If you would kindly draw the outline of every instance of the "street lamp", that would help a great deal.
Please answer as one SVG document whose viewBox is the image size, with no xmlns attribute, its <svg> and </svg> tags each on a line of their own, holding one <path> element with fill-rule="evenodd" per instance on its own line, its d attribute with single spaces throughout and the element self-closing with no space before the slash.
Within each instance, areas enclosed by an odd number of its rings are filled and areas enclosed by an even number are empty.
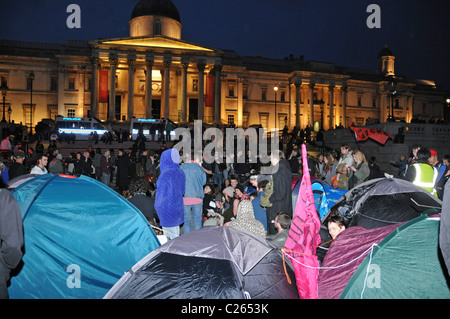
<svg viewBox="0 0 450 319">
<path fill-rule="evenodd" d="M 397 87 L 396 89 L 397 84 L 397 80 L 391 75 L 390 77 L 389 75 L 390 81 L 390 85 L 389 90 L 391 93 L 391 110 L 390 119 L 391 121 L 395 121 L 394 112 L 394 96 L 398 95 L 397 94 Z"/>
<path fill-rule="evenodd" d="M 277 121 L 278 123 L 277 118 L 277 93 L 279 88 L 278 84 L 275 84 L 274 88 L 275 96 L 275 130 L 277 127 Z"/>
<path fill-rule="evenodd" d="M 3 98 L 3 113 L 2 122 L 4 123 L 6 122 L 5 115 L 5 105 L 6 107 L 5 101 L 8 88 L 5 82 L 3 82 L 1 86 L 1 90 Z"/>
<path fill-rule="evenodd" d="M 35 78 L 34 72 L 32 70 L 28 77 L 28 79 L 30 82 L 30 133 L 30 138 L 32 134 L 32 115 L 33 105 L 32 101 L 33 101 L 32 97 L 33 93 L 33 82 Z"/>
</svg>

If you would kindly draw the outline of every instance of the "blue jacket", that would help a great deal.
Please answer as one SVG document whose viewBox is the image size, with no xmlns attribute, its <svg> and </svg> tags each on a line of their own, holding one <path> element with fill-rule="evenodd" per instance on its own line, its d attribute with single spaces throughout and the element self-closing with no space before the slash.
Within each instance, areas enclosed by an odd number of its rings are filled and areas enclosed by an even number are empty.
<svg viewBox="0 0 450 319">
<path fill-rule="evenodd" d="M 160 171 L 161 173 L 156 182 L 155 208 L 160 221 L 160 225 L 166 227 L 173 227 L 181 225 L 184 221 L 184 212 L 183 195 L 185 191 L 185 177 L 184 173 L 179 166 L 179 152 L 175 149 L 168 149 L 162 153 L 160 163 Z"/>
<path fill-rule="evenodd" d="M 197 198 L 204 198 L 204 192 L 203 187 L 206 183 L 206 174 L 204 170 L 201 166 L 194 162 L 187 162 L 179 166 L 184 173 L 186 178 L 185 185 L 185 190 L 184 197 Z"/>
</svg>

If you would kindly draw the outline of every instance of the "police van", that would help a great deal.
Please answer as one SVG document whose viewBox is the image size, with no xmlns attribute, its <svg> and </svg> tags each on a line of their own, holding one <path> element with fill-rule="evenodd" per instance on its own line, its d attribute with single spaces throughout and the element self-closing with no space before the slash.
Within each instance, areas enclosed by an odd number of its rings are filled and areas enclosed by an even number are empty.
<svg viewBox="0 0 450 319">
<path fill-rule="evenodd" d="M 132 118 L 130 124 L 130 131 L 131 139 L 135 141 L 138 136 L 140 131 L 142 131 L 142 134 L 146 137 L 147 141 L 158 141 L 162 139 L 165 141 L 172 141 L 175 137 L 175 132 L 176 124 L 170 120 L 158 119 Z M 166 132 L 167 121 L 171 124 L 172 128 L 170 133 Z"/>
<path fill-rule="evenodd" d="M 59 135 L 64 134 L 75 134 L 76 140 L 89 140 L 95 131 L 100 139 L 105 133 L 109 131 L 107 127 L 97 118 L 87 118 L 69 117 L 57 116 L 55 122 L 55 129 Z"/>
</svg>

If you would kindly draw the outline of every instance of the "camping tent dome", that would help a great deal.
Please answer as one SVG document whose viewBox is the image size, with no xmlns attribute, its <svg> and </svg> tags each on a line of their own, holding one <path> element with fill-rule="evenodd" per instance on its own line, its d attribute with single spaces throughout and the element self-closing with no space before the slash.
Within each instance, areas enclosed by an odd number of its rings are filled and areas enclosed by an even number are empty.
<svg viewBox="0 0 450 319">
<path fill-rule="evenodd" d="M 359 226 L 369 229 L 387 226 L 411 220 L 419 216 L 430 208 L 441 210 L 442 204 L 441 200 L 431 194 L 422 188 L 406 180 L 395 178 L 380 178 L 367 181 L 351 189 L 333 205 L 333 211 L 338 213 L 348 220 L 348 226 Z M 327 218 L 332 211 L 330 210 L 326 216 L 322 220 L 325 225 L 327 222 Z"/>
<path fill-rule="evenodd" d="M 295 278 L 292 266 L 287 260 L 284 265 L 281 252 L 264 238 L 244 230 L 235 228 L 215 226 L 207 227 L 185 234 L 170 241 L 156 249 L 140 261 L 116 283 L 106 295 L 104 299 L 240 299 L 244 298 L 273 299 L 299 299 L 296 285 L 288 282 L 287 274 L 291 280 Z"/>
<path fill-rule="evenodd" d="M 94 179 L 84 176 L 79 177 L 45 174 L 30 179 L 11 191 L 18 203 L 23 218 L 25 254 L 22 259 L 23 263 L 11 280 L 9 291 L 10 298 L 23 298 L 30 299 L 37 298 L 54 299 L 67 298 L 100 299 L 109 290 L 120 277 L 138 261 L 160 245 L 155 233 L 141 212 L 129 202 L 110 188 Z"/>
<path fill-rule="evenodd" d="M 445 264 L 440 256 L 438 240 L 440 219 L 439 215 L 429 216 L 424 214 L 400 226 L 373 248 L 373 252 L 365 258 L 348 282 L 339 298 L 344 299 L 450 299 L 450 291 L 449 278 Z"/>
</svg>

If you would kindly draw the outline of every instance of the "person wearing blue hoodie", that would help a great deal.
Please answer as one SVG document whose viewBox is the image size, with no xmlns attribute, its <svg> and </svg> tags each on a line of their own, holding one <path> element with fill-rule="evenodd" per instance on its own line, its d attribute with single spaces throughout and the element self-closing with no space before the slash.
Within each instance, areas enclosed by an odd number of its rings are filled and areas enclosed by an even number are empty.
<svg viewBox="0 0 450 319">
<path fill-rule="evenodd" d="M 163 229 L 166 236 L 170 239 L 180 236 L 180 226 L 184 221 L 184 212 L 183 195 L 185 192 L 185 175 L 179 166 L 180 156 L 177 149 L 172 148 L 164 151 L 161 155 L 160 166 L 160 175 L 157 180 L 156 184 L 155 203 L 155 208 L 159 218 L 160 224 Z"/>
<path fill-rule="evenodd" d="M 187 233 L 193 230 L 197 230 L 201 228 L 203 223 L 202 219 L 204 191 L 203 187 L 206 183 L 207 180 L 205 171 L 201 165 L 201 156 L 195 156 L 193 162 L 192 160 L 188 160 L 180 166 L 181 169 L 184 173 L 186 178 L 185 185 L 185 191 L 183 199 L 184 203 L 184 218 L 183 233 Z M 193 222 L 193 228 L 192 230 L 191 221 Z"/>
</svg>

